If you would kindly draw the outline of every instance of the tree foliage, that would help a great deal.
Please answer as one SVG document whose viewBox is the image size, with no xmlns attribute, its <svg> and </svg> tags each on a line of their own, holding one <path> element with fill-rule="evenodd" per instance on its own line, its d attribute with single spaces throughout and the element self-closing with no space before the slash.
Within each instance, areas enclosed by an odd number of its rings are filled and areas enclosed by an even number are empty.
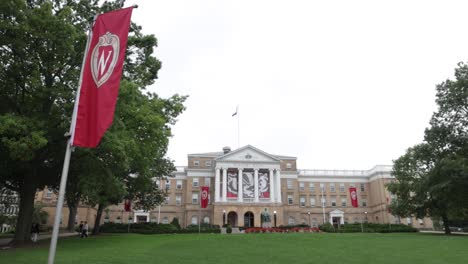
<svg viewBox="0 0 468 264">
<path fill-rule="evenodd" d="M 414 215 L 420 218 L 427 216 L 439 217 L 443 220 L 446 233 L 450 233 L 448 226 L 449 218 L 458 217 L 467 217 L 466 213 L 468 208 L 468 167 L 468 64 L 460 63 L 455 71 L 455 80 L 447 80 L 437 86 L 436 102 L 439 109 L 434 113 L 430 121 L 430 127 L 425 130 L 424 142 L 408 149 L 404 155 L 397 159 L 394 163 L 393 171 L 396 181 L 388 185 L 389 190 L 397 195 L 397 199 L 392 202 L 391 208 L 394 213 L 401 216 L 407 216 Z"/>
<path fill-rule="evenodd" d="M 95 14 L 123 7 L 124 1 L 105 2 L 100 6 L 97 0 L 88 1 L 72 0 L 13 0 L 0 2 L 0 183 L 19 193 L 21 200 L 15 241 L 21 243 L 28 240 L 34 206 L 34 195 L 36 190 L 48 186 L 53 189 L 58 186 L 66 142 L 64 134 L 68 131 L 85 47 L 87 29 Z M 75 202 L 82 198 L 88 203 L 105 206 L 110 203 L 115 203 L 129 194 L 126 184 L 131 174 L 147 179 L 168 172 L 168 166 L 160 166 L 167 161 L 165 157 L 172 124 L 176 123 L 176 118 L 184 109 L 183 103 L 186 97 L 176 95 L 167 99 L 159 98 L 156 94 L 145 92 L 146 86 L 153 84 L 162 63 L 152 55 L 158 40 L 152 35 L 144 35 L 138 25 L 131 23 L 122 82 L 113 125 L 96 149 L 77 149 L 73 152 L 67 189 L 67 200 Z M 149 189 L 145 189 L 139 193 L 146 193 Z"/>
</svg>

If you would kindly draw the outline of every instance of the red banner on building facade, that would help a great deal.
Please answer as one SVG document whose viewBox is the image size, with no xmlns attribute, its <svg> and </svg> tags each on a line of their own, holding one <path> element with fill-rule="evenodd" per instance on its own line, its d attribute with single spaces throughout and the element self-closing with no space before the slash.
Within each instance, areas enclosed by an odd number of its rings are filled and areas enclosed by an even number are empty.
<svg viewBox="0 0 468 264">
<path fill-rule="evenodd" d="M 126 212 L 130 212 L 131 210 L 131 200 L 125 200 L 124 205 L 124 209 Z"/>
<path fill-rule="evenodd" d="M 203 186 L 201 189 L 201 208 L 206 208 L 209 202 L 209 187 L 207 186 Z"/>
<path fill-rule="evenodd" d="M 102 14 L 97 17 L 92 30 L 92 36 L 90 40 L 82 71 L 82 78 L 81 85 L 75 106 L 74 120 L 72 120 L 72 146 L 87 147 L 93 148 L 97 146 L 106 131 L 112 123 L 121 78 L 127 43 L 131 16 L 133 7 L 131 7 Z"/>
<path fill-rule="evenodd" d="M 350 187 L 349 189 L 351 200 L 352 206 L 357 208 L 358 207 L 358 203 L 357 192 L 355 187 Z"/>
</svg>

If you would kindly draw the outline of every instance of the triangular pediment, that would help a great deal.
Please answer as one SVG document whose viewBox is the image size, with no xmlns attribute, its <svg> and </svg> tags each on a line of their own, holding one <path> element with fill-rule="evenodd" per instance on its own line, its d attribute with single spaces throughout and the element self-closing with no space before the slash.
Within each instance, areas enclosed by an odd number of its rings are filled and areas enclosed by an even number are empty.
<svg viewBox="0 0 468 264">
<path fill-rule="evenodd" d="M 340 214 L 344 214 L 344 212 L 340 210 L 336 209 L 332 211 L 331 210 L 330 214 L 334 214 L 339 215 Z"/>
<path fill-rule="evenodd" d="M 236 150 L 230 152 L 217 158 L 216 161 L 233 161 L 254 162 L 277 162 L 281 161 L 277 158 L 250 145 L 248 145 L 243 147 Z"/>
</svg>

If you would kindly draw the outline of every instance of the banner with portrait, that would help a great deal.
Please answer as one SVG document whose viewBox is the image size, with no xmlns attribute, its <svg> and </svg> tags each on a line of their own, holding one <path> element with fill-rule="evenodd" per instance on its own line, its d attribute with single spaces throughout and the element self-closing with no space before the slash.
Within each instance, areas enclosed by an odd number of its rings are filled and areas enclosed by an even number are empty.
<svg viewBox="0 0 468 264">
<path fill-rule="evenodd" d="M 259 172 L 258 174 L 259 198 L 270 198 L 270 190 L 269 173 L 267 172 Z"/>
<path fill-rule="evenodd" d="M 238 196 L 238 172 L 234 171 L 228 171 L 227 174 L 227 198 L 237 198 Z"/>
<path fill-rule="evenodd" d="M 243 194 L 243 198 L 254 198 L 254 174 L 253 170 L 252 172 L 246 171 L 248 172 L 243 172 L 243 178 L 242 176 L 243 182 L 243 190 L 242 188 Z"/>
</svg>

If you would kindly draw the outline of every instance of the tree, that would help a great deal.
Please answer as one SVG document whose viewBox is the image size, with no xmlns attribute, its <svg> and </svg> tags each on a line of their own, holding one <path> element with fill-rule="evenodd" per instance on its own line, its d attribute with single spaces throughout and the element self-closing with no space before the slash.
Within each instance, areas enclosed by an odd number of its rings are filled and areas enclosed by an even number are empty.
<svg viewBox="0 0 468 264">
<path fill-rule="evenodd" d="M 35 192 L 45 186 L 56 188 L 59 182 L 66 142 L 64 135 L 68 130 L 86 41 L 86 29 L 95 14 L 121 7 L 124 1 L 105 2 L 100 7 L 97 1 L 59 0 L 0 1 L 0 179 L 0 183 L 20 193 L 20 208 L 14 241 L 19 244 L 29 240 Z M 134 171 L 146 178 L 154 168 L 154 163 L 165 157 L 168 139 L 171 134 L 170 125 L 175 123 L 175 117 L 185 109 L 182 104 L 186 97 L 176 96 L 164 100 L 153 94 L 144 94 L 145 87 L 153 83 L 161 64 L 152 54 L 157 44 L 156 38 L 151 35 L 143 35 L 140 27 L 132 23 L 129 37 L 123 76 L 126 81 L 122 83 L 114 124 L 97 149 L 77 149 L 72 155 L 72 164 L 80 164 L 72 170 L 68 186 L 73 193 L 69 195 L 70 207 L 86 192 L 86 200 L 100 201 L 88 183 L 95 177 L 104 177 L 109 186 L 104 186 L 99 194 L 109 195 L 107 201 L 117 199 L 114 194 L 125 195 L 125 191 L 111 192 L 107 187 L 121 188 L 115 182 L 126 177 Z M 140 121 L 151 121 L 159 126 L 148 126 Z M 146 146 L 137 146 L 149 142 L 151 136 L 154 144 Z M 138 113 L 148 117 L 132 120 Z M 149 103 L 140 110 L 137 103 Z M 95 171 L 85 170 L 86 167 L 95 168 Z M 125 90 L 132 91 L 126 98 Z M 124 108 L 121 101 L 128 101 Z M 131 110 L 125 108 L 133 104 Z M 147 158 L 142 151 L 147 151 Z"/>
<path fill-rule="evenodd" d="M 404 155 L 397 159 L 394 163 L 393 171 L 396 181 L 388 185 L 388 190 L 397 195 L 397 199 L 391 203 L 391 208 L 394 213 L 401 216 L 409 216 L 414 215 L 420 218 L 427 216 L 439 218 L 443 220 L 446 234 L 450 234 L 449 223 L 449 217 L 466 217 L 465 213 L 468 208 L 468 195 L 466 191 L 468 186 L 468 66 L 461 62 L 455 72 L 456 81 L 448 80 L 437 86 L 436 102 L 439 108 L 433 115 L 430 122 L 430 127 L 425 130 L 425 137 L 423 143 L 408 149 Z"/>
</svg>

